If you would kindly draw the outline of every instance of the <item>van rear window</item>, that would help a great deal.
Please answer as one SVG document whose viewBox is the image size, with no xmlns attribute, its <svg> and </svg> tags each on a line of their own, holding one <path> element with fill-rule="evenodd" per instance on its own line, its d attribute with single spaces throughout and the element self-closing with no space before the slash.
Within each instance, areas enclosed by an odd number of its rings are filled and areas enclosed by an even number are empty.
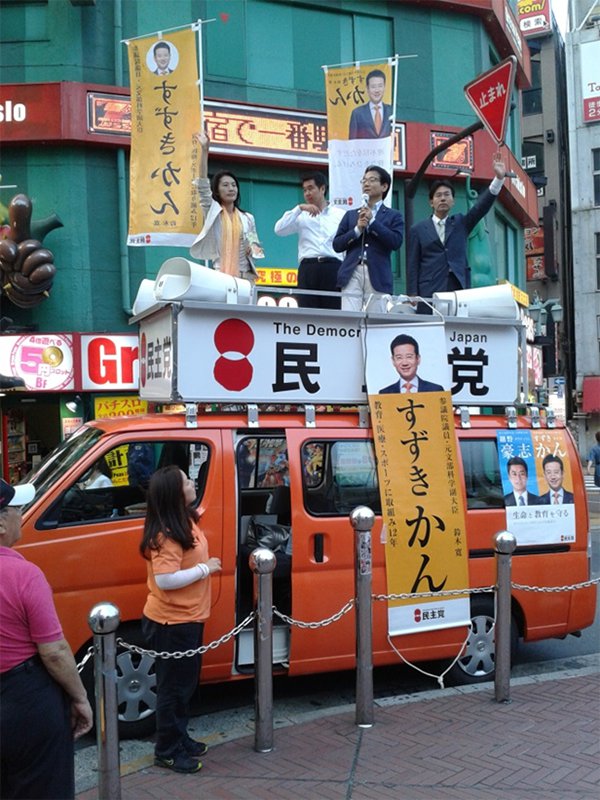
<svg viewBox="0 0 600 800">
<path fill-rule="evenodd" d="M 496 440 L 497 439 L 463 439 L 459 441 L 463 465 L 468 509 L 504 508 L 504 502 Z"/>
</svg>

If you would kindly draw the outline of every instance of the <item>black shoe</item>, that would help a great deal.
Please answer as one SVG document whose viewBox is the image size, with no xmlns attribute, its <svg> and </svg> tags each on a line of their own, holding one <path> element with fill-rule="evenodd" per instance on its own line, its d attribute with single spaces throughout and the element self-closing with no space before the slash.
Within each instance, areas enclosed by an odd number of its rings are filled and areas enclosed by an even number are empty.
<svg viewBox="0 0 600 800">
<path fill-rule="evenodd" d="M 199 758 L 205 755 L 208 749 L 207 743 L 197 741 L 188 736 L 183 742 L 183 746 L 187 755 L 195 758 Z"/>
<path fill-rule="evenodd" d="M 182 750 L 171 757 L 163 757 L 155 755 L 154 764 L 160 767 L 166 768 L 179 773 L 196 773 L 202 769 L 202 763 Z"/>
</svg>

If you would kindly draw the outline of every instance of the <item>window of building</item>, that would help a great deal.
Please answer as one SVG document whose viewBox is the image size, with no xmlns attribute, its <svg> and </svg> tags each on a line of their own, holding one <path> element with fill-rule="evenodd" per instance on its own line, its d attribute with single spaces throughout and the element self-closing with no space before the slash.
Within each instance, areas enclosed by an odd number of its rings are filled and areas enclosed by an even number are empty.
<svg viewBox="0 0 600 800">
<path fill-rule="evenodd" d="M 593 167 L 594 196 L 594 206 L 600 206 L 600 148 L 592 149 Z"/>
<path fill-rule="evenodd" d="M 523 110 L 524 116 L 542 113 L 542 99 L 541 76 L 541 64 L 539 60 L 531 60 L 531 67 L 532 75 L 531 88 L 522 92 Z"/>
</svg>

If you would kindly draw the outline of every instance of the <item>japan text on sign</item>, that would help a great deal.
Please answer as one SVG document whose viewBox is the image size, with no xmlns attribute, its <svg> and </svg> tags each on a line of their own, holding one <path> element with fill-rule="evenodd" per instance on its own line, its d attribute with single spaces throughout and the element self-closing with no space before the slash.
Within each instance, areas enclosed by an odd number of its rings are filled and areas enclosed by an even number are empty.
<svg viewBox="0 0 600 800">
<path fill-rule="evenodd" d="M 515 325 L 477 324 L 473 322 L 452 319 L 437 327 L 437 339 L 433 342 L 429 332 L 432 326 L 390 324 L 389 316 L 370 316 L 368 330 L 359 315 L 340 313 L 327 318 L 308 312 L 246 306 L 233 312 L 217 306 L 192 307 L 185 305 L 178 310 L 168 306 L 143 318 L 140 324 L 140 393 L 143 398 L 156 401 L 259 402 L 362 403 L 366 402 L 364 352 L 369 351 L 368 371 L 373 370 L 373 392 L 399 378 L 390 359 L 390 343 L 397 334 L 409 332 L 419 341 L 425 377 L 451 391 L 454 401 L 461 404 L 494 405 L 515 403 L 519 389 L 518 331 Z"/>
<path fill-rule="evenodd" d="M 550 0 L 518 0 L 517 5 L 517 12 L 520 29 L 523 35 L 527 38 L 551 32 L 551 27 L 550 16 L 551 12 L 550 5 Z"/>
<path fill-rule="evenodd" d="M 389 594 L 410 594 L 461 589 L 469 586 L 464 504 L 458 465 L 451 397 L 447 392 L 422 392 L 411 394 L 369 395 L 377 462 L 382 511 L 387 531 L 385 547 L 386 557 L 387 590 Z M 388 607 L 388 628 L 390 636 L 467 625 L 469 621 L 469 595 L 456 597 L 409 598 L 390 601 Z"/>
<path fill-rule="evenodd" d="M 516 68 L 516 60 L 515 56 L 511 56 L 476 78 L 464 87 L 465 96 L 489 132 L 499 145 L 503 142 L 511 104 L 511 98 Z"/>
<path fill-rule="evenodd" d="M 581 86 L 583 106 L 583 121 L 587 123 L 600 122 L 600 40 L 594 41 L 581 43 L 579 50 L 581 70 Z"/>
</svg>

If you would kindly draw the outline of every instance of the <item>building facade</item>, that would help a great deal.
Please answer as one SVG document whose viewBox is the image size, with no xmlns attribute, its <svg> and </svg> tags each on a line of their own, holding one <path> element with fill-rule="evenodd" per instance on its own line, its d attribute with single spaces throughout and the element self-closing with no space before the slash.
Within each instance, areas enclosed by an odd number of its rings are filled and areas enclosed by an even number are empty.
<svg viewBox="0 0 600 800">
<path fill-rule="evenodd" d="M 34 222 L 55 213 L 64 225 L 49 232 L 43 244 L 53 252 L 57 273 L 49 297 L 34 308 L 21 308 L 2 297 L 3 334 L 65 332 L 126 334 L 133 300 L 142 279 L 155 277 L 165 259 L 188 252 L 177 247 L 127 248 L 129 138 L 125 111 L 104 128 L 94 115 L 100 102 L 128 103 L 127 39 L 208 19 L 204 27 L 204 94 L 211 107 L 232 121 L 240 110 L 258 127 L 265 114 L 280 115 L 280 145 L 269 142 L 260 156 L 223 140 L 210 160 L 210 172 L 229 166 L 239 176 L 244 205 L 253 212 L 266 256 L 264 265 L 278 271 L 296 268 L 296 241 L 274 236 L 273 223 L 300 200 L 300 176 L 309 168 L 327 169 L 326 154 L 314 147 L 317 130 L 322 138 L 325 119 L 323 66 L 397 55 L 415 56 L 399 60 L 397 118 L 406 125 L 405 159 L 396 165 L 392 205 L 404 209 L 404 182 L 412 177 L 431 148 L 434 133 L 453 134 L 476 121 L 462 90 L 465 84 L 511 54 L 518 60 L 514 108 L 509 118 L 505 154 L 516 177 L 508 181 L 487 221 L 494 259 L 492 274 L 526 289 L 523 231 L 537 219 L 535 189 L 521 167 L 520 91 L 530 85 L 530 58 L 516 18 L 516 3 L 504 0 L 346 1 L 329 5 L 316 0 L 173 0 L 165 4 L 148 0 L 6 0 L 0 7 L 2 85 L 0 95 L 1 174 L 4 186 L 0 198 L 5 207 L 19 191 L 32 198 Z M 46 421 L 76 395 L 84 400 L 84 416 L 92 415 L 85 376 L 68 388 L 45 393 L 30 390 L 27 400 L 37 400 Z M 472 136 L 471 179 L 475 188 L 482 189 L 492 177 L 492 158 L 497 146 L 484 130 Z M 310 135 L 295 136 L 288 112 L 303 113 L 313 122 Z M 403 292 L 406 279 L 404 248 L 394 261 L 395 291 Z M 425 181 L 415 197 L 414 219 L 430 214 Z M 428 168 L 425 178 L 455 176 L 456 167 Z M 466 207 L 465 176 L 457 176 L 457 208 Z M 40 434 L 45 449 L 55 444 L 45 428 Z M 106 391 L 126 391 L 126 383 L 107 384 Z M 4 401 L 5 408 L 23 401 L 12 397 Z M 75 370 L 83 359 L 75 353 Z"/>
</svg>

